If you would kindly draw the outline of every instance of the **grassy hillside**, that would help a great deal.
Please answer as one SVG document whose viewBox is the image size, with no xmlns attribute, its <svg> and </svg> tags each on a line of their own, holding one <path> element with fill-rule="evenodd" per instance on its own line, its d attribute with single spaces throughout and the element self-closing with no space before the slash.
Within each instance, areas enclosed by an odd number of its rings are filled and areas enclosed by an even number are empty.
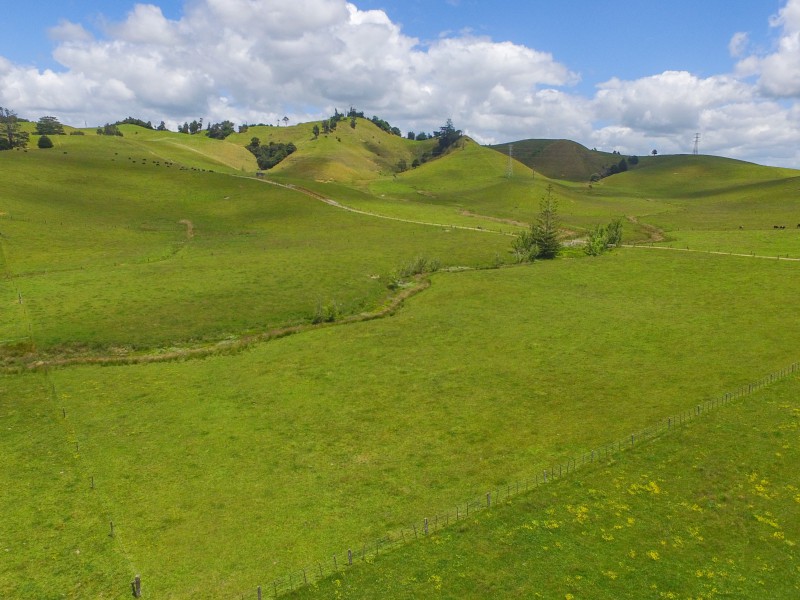
<svg viewBox="0 0 800 600">
<path fill-rule="evenodd" d="M 418 142 L 388 134 L 367 119 L 357 118 L 355 128 L 351 127 L 349 120 L 339 122 L 337 128 L 329 134 L 321 133 L 316 139 L 312 131 L 314 123 L 306 123 L 289 127 L 250 127 L 247 132 L 230 136 L 227 140 L 231 143 L 246 145 L 254 137 L 258 137 L 262 144 L 293 142 L 299 150 L 271 170 L 271 175 L 305 180 L 356 183 L 392 175 L 397 169 L 398 164 L 402 159 L 409 165 L 417 158 L 433 147 L 434 141 Z"/>
<path fill-rule="evenodd" d="M 513 142 L 513 157 L 529 168 L 551 179 L 579 182 L 588 182 L 591 176 L 620 161 L 622 157 L 616 154 L 591 150 L 575 142 L 568 140 L 529 139 Z M 507 156 L 509 152 L 509 143 L 490 146 L 494 150 Z"/>
<path fill-rule="evenodd" d="M 57 136 L 55 149 L 0 152 L 0 353 L 7 369 L 0 371 L 0 475 L 1 546 L 0 597 L 127 598 L 132 575 L 140 573 L 151 597 L 240 597 L 291 571 L 531 473 L 547 463 L 633 432 L 656 420 L 795 362 L 800 325 L 788 315 L 800 291 L 797 262 L 640 248 L 623 248 L 598 259 L 583 258 L 578 247 L 562 259 L 509 268 L 485 268 L 511 262 L 509 235 L 535 220 L 540 198 L 551 189 L 570 236 L 617 216 L 625 218 L 627 240 L 666 239 L 660 244 L 727 251 L 747 247 L 759 254 L 800 252 L 800 230 L 794 228 L 799 172 L 707 157 L 647 157 L 637 170 L 589 184 L 544 178 L 518 165 L 507 179 L 507 157 L 465 139 L 441 158 L 399 174 L 392 167 L 431 146 L 385 134 L 361 119 L 354 130 L 344 121 L 334 134 L 314 140 L 310 125 L 254 128 L 223 141 L 125 126 L 123 137 Z M 620 463 L 599 468 L 592 485 L 561 483 L 527 500 L 528 520 L 508 520 L 499 530 L 532 566 L 503 571 L 508 556 L 457 529 L 453 554 L 483 553 L 498 575 L 483 588 L 468 587 L 481 568 L 461 559 L 445 566 L 429 545 L 409 546 L 411 572 L 346 586 L 345 593 L 429 595 L 486 595 L 529 592 L 530 573 L 558 596 L 639 590 L 707 597 L 712 565 L 701 563 L 702 577 L 667 588 L 667 576 L 706 556 L 733 561 L 746 598 L 754 565 L 716 547 L 700 544 L 691 531 L 709 540 L 729 530 L 755 535 L 761 525 L 797 539 L 787 519 L 793 458 L 787 409 L 793 387 L 774 410 L 697 435 L 747 440 L 751 421 L 769 433 L 760 462 L 744 475 L 732 465 L 746 460 L 724 451 L 715 465 L 728 503 L 716 513 L 723 492 L 698 495 L 694 468 L 685 486 L 669 487 L 670 455 L 691 450 L 691 436 L 626 472 Z M 431 285 L 389 318 L 340 325 L 344 317 L 382 308 L 393 294 L 410 289 L 397 274 L 421 257 L 454 269 L 427 277 Z M 188 351 L 208 349 L 212 343 L 328 318 L 335 322 L 286 337 L 192 360 Z M 244 145 L 252 138 L 296 143 L 298 151 L 261 180 Z M 766 586 L 787 573 L 794 550 L 782 541 L 770 549 L 758 540 Z M 145 354 L 149 364 L 47 368 L 40 361 L 70 357 L 85 360 Z M 742 489 L 754 471 L 776 497 L 772 516 Z M 552 508 L 552 492 L 588 508 L 593 529 L 582 529 L 564 504 Z M 674 503 L 656 504 L 645 492 L 632 494 L 623 512 L 620 497 L 654 481 Z M 568 573 L 534 562 L 557 547 Z M 586 554 L 602 557 L 603 571 L 577 571 Z M 707 531 L 696 519 L 694 502 L 717 523 Z M 494 511 L 474 526 L 480 530 L 502 521 Z M 467 583 L 443 581 L 463 567 Z M 550 518 L 559 528 L 528 530 Z M 691 553 L 680 562 L 678 537 Z M 617 540 L 603 553 L 606 532 Z M 664 480 L 644 477 L 664 468 Z"/>
<path fill-rule="evenodd" d="M 800 429 L 799 382 L 796 377 L 677 429 L 666 437 L 616 456 L 612 461 L 589 466 L 490 511 L 482 511 L 427 538 L 404 547 L 343 572 L 311 588 L 303 588 L 291 598 L 481 598 L 697 598 L 791 598 L 800 595 L 800 573 L 797 563 L 800 522 L 796 519 L 800 482 L 793 467 L 800 458 L 796 432 Z"/>
<path fill-rule="evenodd" d="M 637 219 L 661 231 L 668 242 L 680 247 L 771 255 L 788 254 L 797 257 L 800 233 L 796 226 L 800 221 L 800 173 L 795 170 L 767 167 L 718 157 L 685 155 L 643 158 L 636 170 L 608 178 L 593 186 L 591 195 L 603 202 L 615 202 L 622 198 L 628 199 L 637 198 L 650 205 L 650 211 L 637 214 Z M 775 230 L 774 225 L 783 225 L 785 229 Z"/>
<path fill-rule="evenodd" d="M 81 129 L 65 128 L 65 131 L 81 131 L 85 135 L 64 135 L 50 136 L 54 144 L 54 149 L 41 151 L 36 146 L 39 136 L 32 135 L 27 153 L 37 153 L 37 157 L 74 151 L 81 153 L 77 160 L 88 164 L 93 160 L 100 161 L 103 166 L 111 166 L 108 161 L 147 161 L 164 163 L 174 163 L 177 168 L 199 169 L 230 173 L 253 172 L 257 169 L 256 161 L 251 153 L 241 146 L 210 138 L 202 134 L 192 135 L 158 131 L 131 125 L 120 125 L 119 129 L 124 136 L 97 136 L 95 129 Z"/>
<path fill-rule="evenodd" d="M 335 304 L 343 315 L 377 307 L 386 296 L 391 274 L 419 256 L 439 260 L 443 266 L 488 265 L 508 249 L 508 239 L 479 232 L 457 231 L 365 217 L 335 208 L 293 190 L 250 179 L 180 168 L 176 163 L 155 161 L 132 145 L 126 138 L 65 139 L 65 151 L 10 152 L 1 157 L 8 170 L 0 185 L 0 228 L 3 266 L 8 278 L 3 283 L 3 296 L 15 313 L 25 310 L 25 319 L 0 319 L 0 340 L 16 340 L 27 334 L 39 351 L 54 352 L 94 347 L 141 348 L 220 338 L 287 324 L 309 322 L 320 305 Z M 17 347 L 11 341 L 3 350 L 14 353 Z"/>
</svg>

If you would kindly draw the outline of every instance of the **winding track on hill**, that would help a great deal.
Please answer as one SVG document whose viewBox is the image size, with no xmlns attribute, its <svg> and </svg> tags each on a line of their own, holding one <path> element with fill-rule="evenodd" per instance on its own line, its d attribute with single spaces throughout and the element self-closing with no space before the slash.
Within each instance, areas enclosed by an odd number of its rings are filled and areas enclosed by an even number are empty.
<svg viewBox="0 0 800 600">
<path fill-rule="evenodd" d="M 255 179 L 257 181 L 301 193 L 333 207 L 353 213 L 376 218 L 432 227 L 480 232 L 515 237 L 514 233 L 505 232 L 479 227 L 473 227 L 429 222 L 390 216 L 371 212 L 347 206 L 324 195 L 302 187 L 291 184 L 284 184 L 266 179 Z M 248 179 L 254 179 L 251 177 L 240 176 L 236 175 L 236 177 L 242 177 Z M 486 218 L 491 220 L 490 216 Z"/>
<path fill-rule="evenodd" d="M 236 339 L 164 352 L 135 355 L 76 356 L 38 360 L 14 367 L 0 367 L 0 371 L 39 369 L 80 364 L 96 364 L 107 365 L 138 364 L 206 357 L 215 354 L 235 352 L 254 344 L 318 328 L 377 319 L 393 314 L 400 308 L 406 299 L 430 286 L 430 280 L 420 275 L 411 287 L 389 297 L 383 307 L 373 312 L 368 312 L 346 317 L 333 323 L 311 324 L 275 328 L 259 334 L 243 336 Z M 324 195 L 300 186 L 240 175 L 230 175 L 238 178 L 250 179 L 300 193 L 338 209 L 365 216 L 419 225 L 503 235 L 512 237 L 516 234 L 482 228 L 428 222 L 383 215 L 349 207 Z M 626 248 L 676 251 L 740 257 L 800 262 L 800 258 L 792 258 L 788 256 L 771 256 L 651 245 L 659 240 L 660 232 L 657 228 L 640 223 L 636 217 L 628 217 L 629 221 L 643 226 L 652 235 L 649 244 L 622 244 Z M 178 223 L 186 226 L 186 244 L 193 236 L 193 224 L 187 220 L 182 220 Z"/>
<path fill-rule="evenodd" d="M 643 244 L 623 244 L 622 247 L 631 248 L 640 248 L 658 250 L 666 250 L 716 255 L 764 259 L 771 260 L 778 260 L 800 262 L 800 258 L 776 255 L 774 256 L 741 253 L 717 251 L 711 251 L 696 249 L 682 248 L 678 248 L 666 246 L 658 246 Z"/>
</svg>

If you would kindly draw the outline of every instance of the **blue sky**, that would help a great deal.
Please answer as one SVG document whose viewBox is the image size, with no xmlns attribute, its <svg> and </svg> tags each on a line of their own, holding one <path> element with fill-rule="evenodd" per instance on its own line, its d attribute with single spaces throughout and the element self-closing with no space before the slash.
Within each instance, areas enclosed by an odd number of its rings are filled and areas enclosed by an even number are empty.
<svg viewBox="0 0 800 600">
<path fill-rule="evenodd" d="M 690 151 L 695 131 L 703 135 L 702 151 L 800 168 L 800 0 L 646 0 L 639 3 L 595 0 L 548 1 L 488 0 L 358 0 L 349 5 L 341 0 L 185 0 L 156 0 L 138 5 L 130 0 L 39 0 L 34 15 L 27 3 L 15 2 L 4 8 L 5 22 L 15 24 L 0 41 L 0 103 L 31 119 L 50 113 L 71 124 L 94 124 L 131 115 L 172 125 L 201 116 L 207 120 L 272 121 L 286 113 L 296 121 L 319 118 L 350 103 L 371 114 L 377 114 L 406 130 L 432 130 L 449 117 L 480 142 L 499 142 L 534 137 L 567 137 L 590 146 L 631 153 Z"/>
</svg>

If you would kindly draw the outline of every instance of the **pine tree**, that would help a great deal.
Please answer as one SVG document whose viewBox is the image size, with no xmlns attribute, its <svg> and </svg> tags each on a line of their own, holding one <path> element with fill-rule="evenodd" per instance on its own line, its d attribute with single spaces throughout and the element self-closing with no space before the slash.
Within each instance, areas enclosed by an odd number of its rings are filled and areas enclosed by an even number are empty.
<svg viewBox="0 0 800 600">
<path fill-rule="evenodd" d="M 562 247 L 559 237 L 559 225 L 557 215 L 557 201 L 553 198 L 552 189 L 552 185 L 548 185 L 545 196 L 540 200 L 540 212 L 537 218 L 537 222 L 533 225 L 531 230 L 533 243 L 538 249 L 538 253 L 537 258 L 550 259 L 557 257 L 560 252 Z"/>
</svg>

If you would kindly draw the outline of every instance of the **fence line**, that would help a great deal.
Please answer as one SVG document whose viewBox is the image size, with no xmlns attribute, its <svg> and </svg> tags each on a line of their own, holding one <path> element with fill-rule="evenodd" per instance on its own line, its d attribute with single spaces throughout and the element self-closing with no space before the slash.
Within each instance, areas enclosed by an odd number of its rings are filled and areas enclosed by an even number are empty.
<svg viewBox="0 0 800 600">
<path fill-rule="evenodd" d="M 691 408 L 658 421 L 653 425 L 583 453 L 578 457 L 560 460 L 534 472 L 532 476 L 494 488 L 483 495 L 460 503 L 442 514 L 437 513 L 371 542 L 351 547 L 328 558 L 288 573 L 283 577 L 274 580 L 264 589 L 274 598 L 343 571 L 356 564 L 370 561 L 391 549 L 438 531 L 479 511 L 489 509 L 494 505 L 568 475 L 584 465 L 596 462 L 665 434 L 677 427 L 760 390 L 774 382 L 800 372 L 800 363 L 796 362 L 788 367 L 767 375 L 756 381 L 742 386 L 717 398 L 704 401 Z M 258 586 L 255 598 L 262 599 L 262 587 Z"/>
</svg>

